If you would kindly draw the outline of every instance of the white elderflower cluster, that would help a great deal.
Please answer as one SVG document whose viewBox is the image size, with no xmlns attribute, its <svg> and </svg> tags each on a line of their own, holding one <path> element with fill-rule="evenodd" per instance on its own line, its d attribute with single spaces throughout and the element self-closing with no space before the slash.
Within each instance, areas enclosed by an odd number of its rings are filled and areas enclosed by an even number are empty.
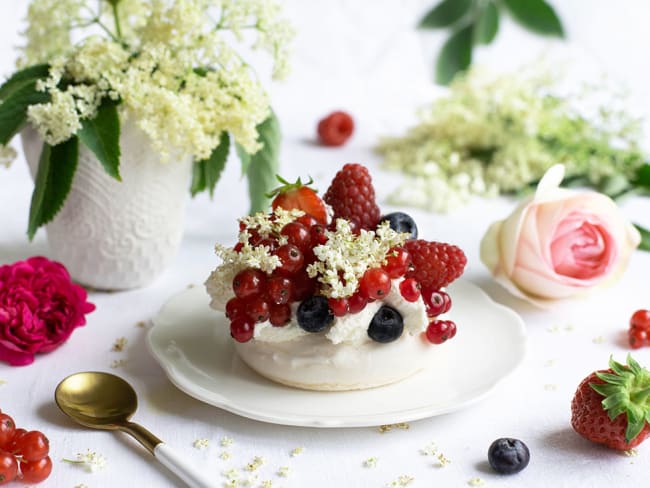
<svg viewBox="0 0 650 488">
<path fill-rule="evenodd" d="M 0 145 L 0 165 L 8 167 L 13 161 L 16 157 L 16 152 L 14 148 L 10 146 Z"/>
<path fill-rule="evenodd" d="M 391 248 L 403 245 L 409 234 L 399 233 L 390 228 L 388 222 L 382 222 L 375 231 L 361 230 L 358 236 L 354 234 L 349 222 L 343 219 L 336 219 L 336 231 L 326 231 L 327 240 L 325 244 L 314 247 L 314 253 L 318 260 L 307 267 L 308 276 L 317 278 L 322 285 L 321 292 L 324 296 L 335 298 L 343 298 L 353 295 L 357 289 L 361 278 L 367 269 L 380 266 L 385 263 L 386 256 Z"/>
<path fill-rule="evenodd" d="M 166 159 L 172 154 L 190 155 L 199 160 L 207 159 L 219 144 L 222 133 L 226 132 L 250 154 L 258 151 L 257 126 L 269 116 L 269 98 L 252 68 L 239 54 L 235 40 L 269 52 L 274 59 L 274 74 L 279 77 L 287 72 L 288 46 L 294 32 L 281 15 L 279 4 L 273 0 L 132 0 L 119 2 L 80 0 L 32 0 L 28 14 L 27 44 L 19 63 L 22 67 L 47 62 L 51 67 L 49 79 L 39 84 L 38 88 L 52 96 L 49 102 L 31 106 L 28 114 L 30 122 L 50 145 L 55 145 L 65 141 L 78 131 L 84 119 L 93 119 L 104 98 L 120 101 L 122 116 L 132 116 L 151 139 L 153 147 Z M 242 36 L 244 31 L 256 32 L 258 37 Z M 72 43 L 78 36 L 82 41 Z"/>
</svg>

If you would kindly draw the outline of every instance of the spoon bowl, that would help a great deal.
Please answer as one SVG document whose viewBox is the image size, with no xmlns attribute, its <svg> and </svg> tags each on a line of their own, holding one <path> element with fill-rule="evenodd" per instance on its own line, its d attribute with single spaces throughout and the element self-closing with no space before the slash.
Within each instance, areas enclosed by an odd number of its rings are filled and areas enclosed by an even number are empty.
<svg viewBox="0 0 650 488">
<path fill-rule="evenodd" d="M 85 372 L 71 375 L 60 382 L 55 391 L 55 400 L 59 408 L 67 415 L 78 423 L 87 427 L 111 430 L 117 430 L 132 417 L 137 409 L 137 397 L 136 393 L 129 383 L 117 376 L 111 374 L 99 372 Z"/>
</svg>

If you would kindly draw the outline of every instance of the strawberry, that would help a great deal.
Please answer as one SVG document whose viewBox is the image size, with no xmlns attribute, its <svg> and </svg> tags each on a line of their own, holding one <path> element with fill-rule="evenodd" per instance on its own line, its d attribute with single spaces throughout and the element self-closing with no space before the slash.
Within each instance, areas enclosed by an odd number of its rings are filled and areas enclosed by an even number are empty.
<svg viewBox="0 0 650 488">
<path fill-rule="evenodd" d="M 650 417 L 650 371 L 640 366 L 629 354 L 626 366 L 618 363 L 611 359 L 609 363 L 610 369 L 592 373 L 580 383 L 571 404 L 572 416 L 571 423 L 574 430 L 582 436 L 589 440 L 617 450 L 628 450 L 637 446 L 650 435 L 650 426 L 647 421 Z"/>
<path fill-rule="evenodd" d="M 315 218 L 319 224 L 327 225 L 327 212 L 326 207 L 323 201 L 317 194 L 315 190 L 309 187 L 314 181 L 310 178 L 309 182 L 303 184 L 299 177 L 295 183 L 290 183 L 281 177 L 277 176 L 282 185 L 271 192 L 268 196 L 273 199 L 272 204 L 273 209 L 280 207 L 286 210 L 297 209 L 301 210 Z"/>
<path fill-rule="evenodd" d="M 380 219 L 380 210 L 375 201 L 375 192 L 368 169 L 360 164 L 352 163 L 344 165 L 342 169 L 338 171 L 324 196 L 325 202 L 331 206 L 334 213 L 334 219 L 341 218 L 355 222 L 362 229 L 375 229 Z"/>
</svg>

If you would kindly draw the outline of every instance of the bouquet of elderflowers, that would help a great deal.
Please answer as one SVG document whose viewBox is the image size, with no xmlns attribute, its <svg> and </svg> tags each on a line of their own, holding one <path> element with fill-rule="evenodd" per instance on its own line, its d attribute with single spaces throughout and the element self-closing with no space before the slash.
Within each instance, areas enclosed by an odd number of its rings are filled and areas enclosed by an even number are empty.
<svg viewBox="0 0 650 488">
<path fill-rule="evenodd" d="M 589 186 L 615 199 L 629 193 L 650 194 L 650 168 L 640 147 L 642 123 L 624 110 L 613 108 L 613 104 L 596 99 L 596 91 L 586 85 L 580 93 L 562 94 L 559 80 L 545 72 L 525 70 L 519 74 L 495 75 L 479 68 L 472 68 L 466 76 L 455 78 L 447 95 L 437 99 L 420 113 L 420 121 L 403 136 L 382 138 L 376 150 L 384 156 L 384 167 L 405 173 L 406 181 L 390 197 L 393 203 L 419 206 L 433 211 L 444 212 L 466 203 L 472 196 L 489 196 L 530 192 L 550 167 L 561 162 L 566 168 L 565 186 Z M 644 239 L 642 248 L 650 250 L 650 233 L 640 228 Z"/>
<path fill-rule="evenodd" d="M 29 7 L 26 40 L 18 65 L 20 69 L 0 87 L 0 162 L 8 162 L 14 154 L 7 144 L 27 123 L 35 128 L 44 141 L 30 214 L 28 234 L 32 237 L 38 228 L 52 219 L 64 203 L 74 176 L 80 142 L 93 152 L 108 174 L 120 180 L 120 120 L 131 116 L 151 140 L 152 147 L 160 153 L 162 159 L 190 155 L 194 158 L 192 194 L 207 190 L 212 193 L 222 171 L 231 146 L 235 146 L 250 184 L 253 211 L 265 205 L 264 190 L 273 185 L 280 135 L 277 121 L 270 107 L 268 96 L 253 70 L 236 48 L 247 45 L 267 51 L 274 59 L 273 76 L 280 79 L 288 72 L 287 47 L 293 33 L 287 22 L 281 18 L 279 5 L 270 0 L 33 0 Z"/>
</svg>

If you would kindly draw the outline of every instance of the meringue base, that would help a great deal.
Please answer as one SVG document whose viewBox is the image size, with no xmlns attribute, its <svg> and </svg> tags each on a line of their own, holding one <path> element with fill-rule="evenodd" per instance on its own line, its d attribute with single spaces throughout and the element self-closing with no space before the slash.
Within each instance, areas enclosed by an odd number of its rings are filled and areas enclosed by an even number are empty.
<svg viewBox="0 0 650 488">
<path fill-rule="evenodd" d="M 235 343 L 235 348 L 241 359 L 252 369 L 262 376 L 275 382 L 296 388 L 321 391 L 340 391 L 368 389 L 398 382 L 424 369 L 436 355 L 436 361 L 445 348 L 435 348 L 419 334 L 415 336 L 405 333 L 396 341 L 385 344 L 369 341 L 357 345 L 346 343 L 334 344 L 321 333 L 300 337 L 290 341 L 278 342 L 266 342 L 253 339 L 246 343 Z"/>
</svg>

